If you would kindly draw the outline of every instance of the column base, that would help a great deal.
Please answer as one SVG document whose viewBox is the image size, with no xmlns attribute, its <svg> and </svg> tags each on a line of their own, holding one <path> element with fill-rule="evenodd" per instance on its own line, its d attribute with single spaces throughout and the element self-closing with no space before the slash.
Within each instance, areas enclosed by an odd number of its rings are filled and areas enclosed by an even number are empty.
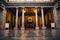
<svg viewBox="0 0 60 40">
<path fill-rule="evenodd" d="M 55 29 L 55 27 L 52 27 L 52 29 Z"/>
<path fill-rule="evenodd" d="M 42 29 L 46 29 L 46 27 L 42 27 Z"/>
<path fill-rule="evenodd" d="M 46 28 L 43 24 L 42 29 L 46 29 Z"/>
<path fill-rule="evenodd" d="M 24 34 L 25 28 L 23 27 L 21 27 L 21 33 Z"/>
<path fill-rule="evenodd" d="M 14 29 L 15 30 L 17 30 L 16 26 Z"/>
<path fill-rule="evenodd" d="M 37 30 L 39 30 L 39 27 L 34 28 Z"/>
<path fill-rule="evenodd" d="M 26 28 L 22 27 L 21 26 L 21 30 L 24 30 Z"/>
</svg>

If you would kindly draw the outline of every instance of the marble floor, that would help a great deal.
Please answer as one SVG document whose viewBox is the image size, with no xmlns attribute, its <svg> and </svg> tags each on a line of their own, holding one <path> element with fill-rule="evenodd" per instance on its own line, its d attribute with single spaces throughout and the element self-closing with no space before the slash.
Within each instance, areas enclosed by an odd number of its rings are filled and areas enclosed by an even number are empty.
<svg viewBox="0 0 60 40">
<path fill-rule="evenodd" d="M 60 40 L 60 29 L 46 29 L 44 30 L 0 30 L 0 40 Z"/>
</svg>

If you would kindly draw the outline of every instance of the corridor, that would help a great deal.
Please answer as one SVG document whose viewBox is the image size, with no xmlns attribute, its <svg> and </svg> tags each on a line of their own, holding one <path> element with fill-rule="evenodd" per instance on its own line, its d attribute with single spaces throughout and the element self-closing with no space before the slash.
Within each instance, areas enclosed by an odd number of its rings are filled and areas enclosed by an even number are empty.
<svg viewBox="0 0 60 40">
<path fill-rule="evenodd" d="M 45 30 L 0 30 L 0 40 L 60 40 L 60 30 L 59 32 L 60 29 L 47 29 Z"/>
</svg>

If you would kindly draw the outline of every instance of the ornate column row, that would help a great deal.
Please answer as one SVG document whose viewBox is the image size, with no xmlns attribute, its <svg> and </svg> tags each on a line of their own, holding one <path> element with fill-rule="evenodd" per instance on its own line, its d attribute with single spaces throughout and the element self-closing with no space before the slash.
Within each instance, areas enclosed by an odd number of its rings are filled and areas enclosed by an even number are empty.
<svg viewBox="0 0 60 40">
<path fill-rule="evenodd" d="M 45 29 L 44 18 L 44 13 L 43 8 L 41 8 L 41 12 L 42 18 L 42 29 Z M 35 11 L 36 23 L 36 29 L 39 29 L 38 24 L 38 18 L 37 9 L 36 7 Z"/>
<path fill-rule="evenodd" d="M 42 20 L 42 29 L 45 29 L 44 20 L 44 13 L 43 8 L 41 8 Z M 38 24 L 38 19 L 37 8 L 36 8 L 34 12 L 35 12 L 36 22 L 36 28 L 34 29 L 39 29 Z M 24 29 L 24 14 L 25 12 L 23 7 L 22 12 L 22 25 L 21 29 Z M 17 24 L 18 20 L 18 8 L 16 8 L 16 30 L 18 26 L 18 22 Z"/>
<path fill-rule="evenodd" d="M 15 28 L 17 31 L 18 27 L 18 8 L 16 8 L 16 19 Z M 22 10 L 22 25 L 21 29 L 24 29 L 24 7 Z"/>
<path fill-rule="evenodd" d="M 41 9 L 42 21 L 42 29 L 45 29 L 44 18 L 44 12 L 42 7 Z M 37 6 L 35 10 L 34 13 L 35 11 L 36 23 L 36 28 L 34 29 L 39 29 L 38 24 L 38 17 L 37 10 Z M 18 27 L 18 8 L 16 8 L 16 16 L 15 29 L 19 28 Z M 57 25 L 57 17 L 56 12 L 56 8 L 54 6 L 53 11 L 54 17 L 54 21 Z M 24 29 L 24 14 L 25 12 L 23 7 L 22 10 L 22 25 L 21 29 Z M 2 22 L 4 27 L 5 24 L 6 18 L 6 10 L 7 9 L 3 8 L 4 9 L 3 18 L 4 22 Z M 4 17 L 4 15 L 5 15 L 5 16 Z"/>
</svg>

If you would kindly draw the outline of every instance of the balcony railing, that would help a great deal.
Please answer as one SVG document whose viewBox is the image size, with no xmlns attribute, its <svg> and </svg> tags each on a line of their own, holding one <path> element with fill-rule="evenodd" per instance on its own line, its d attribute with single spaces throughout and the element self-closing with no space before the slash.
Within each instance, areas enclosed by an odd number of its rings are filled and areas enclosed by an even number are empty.
<svg viewBox="0 0 60 40">
<path fill-rule="evenodd" d="M 54 2 L 54 0 L 6 0 L 6 2 L 14 3 L 25 2 Z"/>
</svg>

